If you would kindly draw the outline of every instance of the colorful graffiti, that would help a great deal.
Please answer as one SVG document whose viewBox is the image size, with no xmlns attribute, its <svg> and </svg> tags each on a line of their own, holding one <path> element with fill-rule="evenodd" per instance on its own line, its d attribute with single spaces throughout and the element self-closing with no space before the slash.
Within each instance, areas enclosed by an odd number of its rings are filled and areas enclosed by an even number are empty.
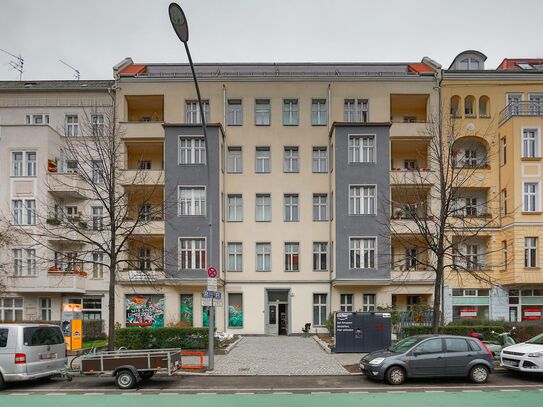
<svg viewBox="0 0 543 407">
<path fill-rule="evenodd" d="M 182 293 L 181 298 L 181 321 L 182 321 L 192 326 L 193 324 L 193 297 L 191 294 L 187 295 Z"/>
<path fill-rule="evenodd" d="M 137 295 L 126 296 L 126 327 L 144 327 L 159 328 L 164 327 L 164 297 L 161 295 L 147 295 L 135 294 Z"/>
<path fill-rule="evenodd" d="M 208 327 L 209 325 L 209 308 L 211 308 L 207 306 L 203 306 L 202 319 L 202 326 L 204 327 Z M 216 308 L 215 311 L 216 313 Z"/>
<path fill-rule="evenodd" d="M 228 309 L 228 323 L 229 327 L 243 327 L 243 313 L 241 307 L 241 305 L 230 305 Z"/>
</svg>

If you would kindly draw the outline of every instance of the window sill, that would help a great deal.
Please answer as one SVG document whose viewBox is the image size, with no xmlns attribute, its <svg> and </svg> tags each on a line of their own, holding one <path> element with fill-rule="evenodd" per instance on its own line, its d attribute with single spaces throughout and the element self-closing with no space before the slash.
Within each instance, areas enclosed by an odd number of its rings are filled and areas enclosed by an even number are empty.
<svg viewBox="0 0 543 407">
<path fill-rule="evenodd" d="M 241 223 L 244 221 L 242 220 L 226 220 L 226 222 L 231 223 Z"/>
<path fill-rule="evenodd" d="M 349 268 L 349 270 L 356 271 L 377 271 L 377 268 Z"/>
<path fill-rule="evenodd" d="M 244 271 L 242 270 L 226 270 L 226 272 L 231 273 L 240 273 Z"/>
<path fill-rule="evenodd" d="M 255 122 L 255 126 L 260 127 L 269 127 L 272 125 L 270 124 L 256 124 Z"/>
<path fill-rule="evenodd" d="M 312 171 L 313 174 L 327 174 L 330 172 L 326 171 Z"/>
<path fill-rule="evenodd" d="M 283 173 L 288 174 L 298 174 L 301 172 L 299 171 L 283 171 Z"/>
<path fill-rule="evenodd" d="M 539 271 L 542 269 L 539 267 L 524 267 L 524 270 L 531 271 Z"/>
<path fill-rule="evenodd" d="M 328 125 L 327 123 L 317 124 L 312 123 L 311 125 L 315 127 L 323 127 Z"/>
<path fill-rule="evenodd" d="M 355 162 L 349 161 L 348 164 L 351 165 L 375 165 L 376 163 L 376 161 L 370 162 Z"/>
<path fill-rule="evenodd" d="M 254 270 L 258 273 L 267 273 L 271 272 L 271 270 Z"/>
<path fill-rule="evenodd" d="M 313 222 L 327 222 L 330 220 L 326 219 L 313 219 Z"/>
<path fill-rule="evenodd" d="M 233 172 L 235 171 L 226 171 L 227 174 L 243 174 L 243 172 L 241 171 Z"/>
<path fill-rule="evenodd" d="M 273 220 L 269 219 L 271 220 L 255 220 L 255 222 L 260 223 L 269 223 Z"/>
<path fill-rule="evenodd" d="M 541 157 L 521 157 L 521 161 L 539 161 L 543 158 Z"/>
<path fill-rule="evenodd" d="M 255 174 L 271 174 L 271 171 L 263 172 L 255 171 Z"/>
<path fill-rule="evenodd" d="M 231 329 L 242 329 L 245 327 L 241 326 L 230 326 L 229 324 L 228 328 Z"/>
<path fill-rule="evenodd" d="M 313 272 L 320 273 L 326 273 L 330 271 L 328 270 L 313 270 Z"/>
<path fill-rule="evenodd" d="M 282 220 L 286 223 L 297 223 L 301 221 L 298 220 Z"/>
<path fill-rule="evenodd" d="M 287 124 L 283 123 L 283 126 L 288 127 L 295 127 L 299 126 L 299 123 L 293 124 Z"/>
<path fill-rule="evenodd" d="M 355 214 L 349 213 L 348 216 L 362 217 L 377 216 L 377 214 Z M 401 219 L 400 219 L 390 218 L 393 220 L 403 220 Z M 402 219 L 404 220 L 406 220 L 406 219 Z"/>
<path fill-rule="evenodd" d="M 299 271 L 301 270 L 284 270 L 284 272 L 291 273 L 301 272 Z"/>
<path fill-rule="evenodd" d="M 524 211 L 520 213 L 523 215 L 541 215 L 543 212 L 539 211 L 527 211 L 529 212 Z"/>
</svg>

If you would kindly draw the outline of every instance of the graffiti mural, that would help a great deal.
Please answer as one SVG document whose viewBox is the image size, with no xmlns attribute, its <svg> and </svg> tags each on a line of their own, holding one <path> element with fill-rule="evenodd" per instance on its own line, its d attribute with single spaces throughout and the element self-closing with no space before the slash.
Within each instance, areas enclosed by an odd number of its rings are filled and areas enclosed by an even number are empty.
<svg viewBox="0 0 543 407">
<path fill-rule="evenodd" d="M 238 293 L 229 293 L 228 296 L 229 307 L 228 308 L 228 327 L 239 328 L 243 327 L 243 313 L 242 298 L 242 294 Z"/>
<path fill-rule="evenodd" d="M 161 295 L 149 295 L 135 294 L 135 295 L 126 295 L 126 327 L 144 327 L 159 328 L 164 327 L 164 297 Z"/>
<path fill-rule="evenodd" d="M 181 294 L 181 320 L 189 325 L 193 326 L 193 298 L 192 294 Z"/>
</svg>

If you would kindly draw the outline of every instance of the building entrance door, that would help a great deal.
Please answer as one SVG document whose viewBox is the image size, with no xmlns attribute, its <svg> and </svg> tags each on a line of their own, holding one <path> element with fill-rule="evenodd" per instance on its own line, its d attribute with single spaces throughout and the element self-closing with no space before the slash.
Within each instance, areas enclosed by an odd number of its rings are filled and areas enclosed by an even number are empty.
<svg viewBox="0 0 543 407">
<path fill-rule="evenodd" d="M 269 304 L 268 309 L 268 334 L 271 336 L 276 336 L 279 334 L 278 311 L 279 305 L 276 303 L 272 304 Z"/>
<path fill-rule="evenodd" d="M 518 307 L 514 306 L 510 306 L 509 309 L 509 321 L 511 322 L 515 322 L 519 321 L 518 316 Z"/>
<path fill-rule="evenodd" d="M 288 333 L 288 304 L 280 304 L 278 305 L 279 315 L 279 335 L 287 335 Z"/>
<path fill-rule="evenodd" d="M 267 289 L 266 294 L 267 301 L 266 310 L 267 314 L 266 319 L 266 334 L 271 336 L 284 335 L 288 335 L 290 331 L 289 317 L 290 309 L 290 291 L 282 289 Z"/>
</svg>

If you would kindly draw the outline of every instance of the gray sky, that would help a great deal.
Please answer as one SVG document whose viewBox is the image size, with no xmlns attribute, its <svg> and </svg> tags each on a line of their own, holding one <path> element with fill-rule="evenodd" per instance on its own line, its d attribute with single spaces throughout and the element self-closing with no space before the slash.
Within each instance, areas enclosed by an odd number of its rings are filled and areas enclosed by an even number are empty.
<svg viewBox="0 0 543 407">
<path fill-rule="evenodd" d="M 467 49 L 475 49 L 487 54 L 486 68 L 495 68 L 504 57 L 543 57 L 543 0 L 374 0 L 185 0 L 177 2 L 184 8 L 189 23 L 190 37 L 189 45 L 195 62 L 288 62 L 419 61 L 427 55 L 447 68 L 456 54 Z M 24 79 L 72 79 L 72 72 L 57 60 L 62 59 L 80 70 L 82 79 L 111 79 L 111 67 L 128 55 L 136 62 L 187 62 L 183 47 L 175 35 L 169 21 L 167 11 L 169 0 L 0 0 L 0 48 L 22 55 L 25 61 Z M 18 73 L 9 68 L 10 57 L 0 52 L 0 80 L 18 79 Z"/>
</svg>

